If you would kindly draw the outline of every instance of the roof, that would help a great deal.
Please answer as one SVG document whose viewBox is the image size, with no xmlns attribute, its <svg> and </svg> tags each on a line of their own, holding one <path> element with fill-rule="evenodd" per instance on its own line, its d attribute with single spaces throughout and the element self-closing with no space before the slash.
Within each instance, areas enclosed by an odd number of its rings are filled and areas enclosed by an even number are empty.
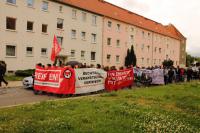
<svg viewBox="0 0 200 133">
<path fill-rule="evenodd" d="M 184 38 L 185 38 L 175 27 L 174 25 L 173 28 L 170 26 L 165 26 L 159 23 L 149 19 L 137 14 L 122 8 L 112 4 L 104 1 L 105 0 L 56 0 L 56 1 L 79 8 L 95 13 L 103 16 L 117 20 L 122 22 L 136 26 L 141 28 L 147 30 L 160 34 L 170 37 L 180 40 Z"/>
</svg>

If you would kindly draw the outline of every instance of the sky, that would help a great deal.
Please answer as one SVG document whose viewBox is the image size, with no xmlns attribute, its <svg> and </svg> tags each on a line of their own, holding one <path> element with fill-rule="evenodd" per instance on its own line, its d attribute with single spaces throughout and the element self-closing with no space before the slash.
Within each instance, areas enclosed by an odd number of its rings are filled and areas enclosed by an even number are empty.
<svg viewBox="0 0 200 133">
<path fill-rule="evenodd" d="M 198 56 L 200 57 L 200 9 L 200 0 L 104 0 L 106 1 L 114 4 L 129 10 L 133 12 L 153 20 L 163 24 L 166 25 L 170 23 L 174 25 L 187 39 L 187 52 L 192 55 L 194 56 Z"/>
</svg>

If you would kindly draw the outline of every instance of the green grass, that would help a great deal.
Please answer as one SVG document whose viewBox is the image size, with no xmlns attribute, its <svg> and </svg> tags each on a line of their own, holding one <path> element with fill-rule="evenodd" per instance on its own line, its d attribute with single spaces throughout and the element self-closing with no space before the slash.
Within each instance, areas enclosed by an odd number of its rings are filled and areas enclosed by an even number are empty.
<svg viewBox="0 0 200 133">
<path fill-rule="evenodd" d="M 13 75 L 6 75 L 5 78 L 5 80 L 10 81 L 21 81 L 26 77 L 22 77 Z"/>
<path fill-rule="evenodd" d="M 108 93 L 104 93 L 96 96 L 83 97 L 72 99 L 63 99 L 56 101 L 43 102 L 32 105 L 26 105 L 15 107 L 0 109 L 0 132 L 21 133 L 33 133 L 31 132 L 40 133 L 72 133 L 76 132 L 93 133 L 129 133 L 136 132 L 140 133 L 144 132 L 179 133 L 179 132 L 186 133 L 196 133 L 200 132 L 200 83 L 196 82 L 188 84 L 184 84 L 172 85 L 138 89 L 126 90 Z"/>
</svg>

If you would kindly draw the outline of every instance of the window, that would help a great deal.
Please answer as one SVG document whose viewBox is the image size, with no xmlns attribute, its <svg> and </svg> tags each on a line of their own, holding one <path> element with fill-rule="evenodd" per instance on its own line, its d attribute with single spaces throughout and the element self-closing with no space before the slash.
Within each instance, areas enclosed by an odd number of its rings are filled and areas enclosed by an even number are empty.
<svg viewBox="0 0 200 133">
<path fill-rule="evenodd" d="M 144 44 L 142 44 L 141 49 L 143 52 L 144 48 Z"/>
<path fill-rule="evenodd" d="M 160 49 L 159 47 L 159 53 L 163 52 L 162 51 L 161 47 Z"/>
<path fill-rule="evenodd" d="M 63 37 L 57 36 L 57 40 L 60 45 L 62 45 L 63 41 Z"/>
<path fill-rule="evenodd" d="M 57 21 L 57 28 L 59 29 L 63 29 L 63 25 L 64 19 L 62 19 L 58 18 Z"/>
<path fill-rule="evenodd" d="M 16 46 L 10 45 L 6 45 L 6 56 L 16 56 Z"/>
<path fill-rule="evenodd" d="M 132 45 L 134 42 L 134 36 L 132 35 L 130 36 L 131 40 Z"/>
<path fill-rule="evenodd" d="M 86 32 L 82 32 L 81 34 L 82 40 L 86 40 Z"/>
<path fill-rule="evenodd" d="M 150 46 L 148 44 L 147 49 L 148 53 L 150 50 Z"/>
<path fill-rule="evenodd" d="M 118 55 L 116 55 L 116 63 L 119 63 L 120 61 L 120 56 Z"/>
<path fill-rule="evenodd" d="M 91 52 L 91 60 L 95 60 L 95 58 L 96 52 Z"/>
<path fill-rule="evenodd" d="M 48 2 L 44 1 L 42 3 L 42 10 L 44 11 L 48 11 Z"/>
<path fill-rule="evenodd" d="M 131 28 L 131 32 L 134 32 L 134 28 Z"/>
<path fill-rule="evenodd" d="M 119 47 L 120 45 L 120 40 L 117 40 L 116 42 L 116 46 Z"/>
<path fill-rule="evenodd" d="M 144 58 L 142 58 L 142 63 L 144 63 Z"/>
<path fill-rule="evenodd" d="M 157 47 L 155 47 L 154 51 L 156 54 L 157 50 Z"/>
<path fill-rule="evenodd" d="M 59 12 L 62 12 L 63 11 L 63 7 L 61 6 L 59 6 Z"/>
<path fill-rule="evenodd" d="M 96 26 L 97 24 L 97 16 L 93 15 L 92 18 L 92 25 Z"/>
<path fill-rule="evenodd" d="M 47 48 L 41 48 L 41 54 L 42 56 L 46 56 L 47 54 Z"/>
<path fill-rule="evenodd" d="M 16 30 L 16 19 L 14 18 L 7 17 L 6 20 L 6 29 L 15 30 Z"/>
<path fill-rule="evenodd" d="M 27 31 L 33 31 L 33 22 L 29 21 L 27 21 Z"/>
<path fill-rule="evenodd" d="M 170 58 L 168 57 L 170 56 L 166 55 L 166 59 Z"/>
<path fill-rule="evenodd" d="M 82 21 L 84 21 L 85 22 L 87 18 L 87 14 L 84 12 L 82 12 Z"/>
<path fill-rule="evenodd" d="M 75 19 L 76 19 L 77 15 L 77 12 L 74 8 L 72 11 L 72 18 Z"/>
<path fill-rule="evenodd" d="M 151 63 L 150 62 L 150 59 L 148 57 L 147 59 L 147 64 Z"/>
<path fill-rule="evenodd" d="M 42 31 L 43 33 L 47 33 L 47 29 L 48 25 L 44 24 L 42 24 Z"/>
<path fill-rule="evenodd" d="M 75 57 L 75 50 L 71 50 L 71 57 Z"/>
<path fill-rule="evenodd" d="M 91 34 L 92 36 L 92 43 L 96 43 L 96 34 Z"/>
<path fill-rule="evenodd" d="M 27 0 L 27 6 L 29 7 L 33 7 L 34 3 L 34 0 Z"/>
<path fill-rule="evenodd" d="M 76 39 L 76 30 L 72 30 L 71 33 L 71 37 L 72 39 Z"/>
<path fill-rule="evenodd" d="M 16 0 L 7 0 L 7 3 L 16 4 Z"/>
<path fill-rule="evenodd" d="M 107 56 L 107 62 L 110 62 L 111 58 L 111 55 L 109 53 Z"/>
<path fill-rule="evenodd" d="M 156 59 L 154 59 L 154 64 L 156 64 Z"/>
<path fill-rule="evenodd" d="M 148 33 L 148 37 L 150 37 L 150 35 L 152 34 Z"/>
<path fill-rule="evenodd" d="M 110 47 L 111 43 L 111 38 L 107 38 L 107 45 L 109 45 Z"/>
<path fill-rule="evenodd" d="M 142 36 L 144 39 L 145 35 L 145 32 L 143 30 L 142 32 Z"/>
<path fill-rule="evenodd" d="M 108 21 L 108 27 L 111 28 L 112 26 L 112 22 L 110 21 Z"/>
<path fill-rule="evenodd" d="M 26 54 L 28 55 L 32 55 L 33 53 L 33 47 L 26 47 Z"/>
<path fill-rule="evenodd" d="M 81 58 L 85 58 L 85 51 L 81 51 Z"/>
<path fill-rule="evenodd" d="M 117 24 L 117 31 L 120 31 L 120 24 Z"/>
</svg>

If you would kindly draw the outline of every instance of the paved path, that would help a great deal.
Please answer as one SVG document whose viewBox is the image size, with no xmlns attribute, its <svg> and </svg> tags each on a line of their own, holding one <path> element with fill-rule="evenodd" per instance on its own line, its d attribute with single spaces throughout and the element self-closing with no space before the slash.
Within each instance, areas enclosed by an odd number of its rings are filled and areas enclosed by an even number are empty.
<svg viewBox="0 0 200 133">
<path fill-rule="evenodd" d="M 22 86 L 22 81 L 8 81 L 8 86 L 7 86 L 3 83 L 2 82 L 2 87 L 0 87 L 0 89 L 3 88 L 10 88 L 14 87 L 12 88 L 17 87 L 22 87 L 23 85 Z"/>
<path fill-rule="evenodd" d="M 1 108 L 9 106 L 19 105 L 22 104 L 31 103 L 43 101 L 56 99 L 59 98 L 55 96 L 41 95 L 35 95 L 32 90 L 28 90 L 23 88 L 24 87 L 17 87 L 13 88 L 0 88 L 0 108 Z"/>
</svg>

